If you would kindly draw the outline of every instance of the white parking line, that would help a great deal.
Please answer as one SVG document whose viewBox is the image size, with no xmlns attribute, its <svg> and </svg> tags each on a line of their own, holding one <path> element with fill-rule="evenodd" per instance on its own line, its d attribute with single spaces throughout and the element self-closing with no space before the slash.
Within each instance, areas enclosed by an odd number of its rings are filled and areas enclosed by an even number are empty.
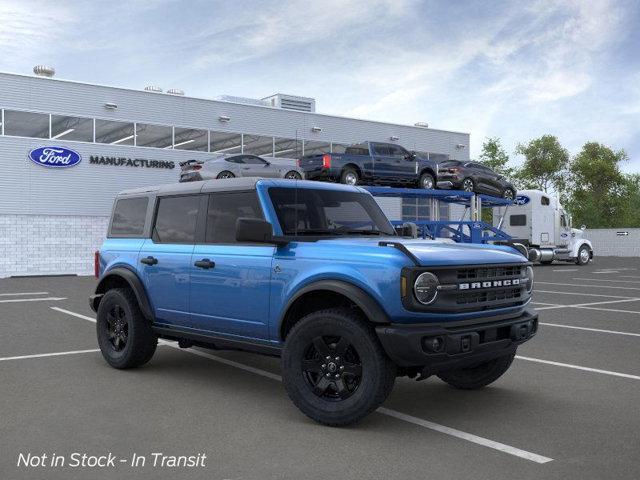
<svg viewBox="0 0 640 480">
<path fill-rule="evenodd" d="M 589 308 L 594 305 L 601 305 L 615 303 L 620 303 L 640 301 L 640 298 L 627 298 L 629 299 L 615 300 L 606 301 L 598 302 L 594 302 L 578 304 L 569 305 L 549 304 L 551 306 L 536 307 L 536 310 L 543 310 L 563 308 Z M 614 311 L 609 309 L 602 309 L 608 311 Z"/>
<path fill-rule="evenodd" d="M 573 277 L 572 280 L 587 281 L 591 281 L 610 282 L 615 283 L 632 284 L 636 284 L 640 283 L 640 281 L 620 280 L 604 279 L 600 278 L 596 279 L 592 278 L 585 278 Z"/>
<path fill-rule="evenodd" d="M 425 420 L 393 410 L 382 407 L 376 411 L 406 422 L 414 424 L 455 437 L 490 448 L 541 464 L 548 463 L 554 459 L 546 457 L 494 441 Z"/>
<path fill-rule="evenodd" d="M 633 297 L 612 295 L 598 294 L 578 292 L 569 292 L 551 291 L 535 289 L 533 293 L 545 293 L 552 294 L 569 295 L 573 295 L 595 297 L 617 298 L 620 299 L 634 299 L 640 300 L 640 297 Z"/>
<path fill-rule="evenodd" d="M 579 271 L 579 269 L 554 269 L 551 271 L 558 272 L 570 272 Z"/>
<path fill-rule="evenodd" d="M 547 457 L 530 452 L 472 434 L 412 416 L 393 410 L 381 407 L 377 411 L 378 413 L 442 433 L 515 456 L 540 464 L 547 463 L 554 459 Z M 281 376 L 273 373 L 214 355 L 194 349 L 182 349 L 174 342 L 170 342 L 162 341 L 163 344 L 181 351 L 202 357 L 252 373 L 273 380 L 282 381 Z M 56 307 L 49 307 L 54 310 L 64 313 L 95 323 L 94 318 Z"/>
<path fill-rule="evenodd" d="M 613 334 L 640 337 L 640 333 L 625 332 L 609 330 L 592 328 L 576 326 L 569 325 L 540 322 L 540 326 L 541 325 L 564 328 L 581 330 L 595 332 Z"/>
<path fill-rule="evenodd" d="M 40 354 L 26 355 L 0 358 L 0 361 L 4 361 L 17 360 L 38 358 L 59 356 L 89 353 L 99 352 L 99 349 L 89 349 L 87 350 L 83 350 L 60 352 L 56 352 Z"/>
<path fill-rule="evenodd" d="M 44 298 L 40 298 L 18 299 L 6 299 L 0 300 L 0 303 L 10 303 L 27 302 L 50 301 L 55 301 L 66 300 L 66 298 L 64 297 L 42 297 Z"/>
<path fill-rule="evenodd" d="M 546 364 L 585 371 L 604 374 L 612 376 L 627 378 L 635 380 L 640 380 L 640 376 L 617 372 L 598 369 L 576 365 L 558 362 L 535 358 L 527 357 L 516 355 L 515 359 L 516 358 L 522 360 L 539 363 Z"/>
<path fill-rule="evenodd" d="M 640 314 L 640 311 L 625 310 L 619 309 L 601 308 L 586 306 L 580 306 L 575 308 L 603 311 L 610 312 L 622 313 L 635 314 Z"/>
<path fill-rule="evenodd" d="M 0 296 L 17 296 L 36 295 L 46 295 L 50 292 L 20 292 L 18 293 L 0 293 Z"/>
<path fill-rule="evenodd" d="M 640 290 L 640 287 L 626 287 L 606 285 L 594 285 L 576 284 L 558 283 L 552 282 L 536 281 L 536 284 L 555 285 L 567 286 L 574 287 L 572 286 L 579 287 L 602 288 L 608 288 L 626 290 Z"/>
</svg>

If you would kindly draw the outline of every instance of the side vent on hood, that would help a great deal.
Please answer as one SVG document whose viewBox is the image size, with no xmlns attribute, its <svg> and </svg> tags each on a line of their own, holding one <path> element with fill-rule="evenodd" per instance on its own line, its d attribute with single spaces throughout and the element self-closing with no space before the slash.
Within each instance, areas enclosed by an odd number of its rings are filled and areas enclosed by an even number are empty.
<svg viewBox="0 0 640 480">
<path fill-rule="evenodd" d="M 409 258 L 413 261 L 416 266 L 420 266 L 420 261 L 413 253 L 409 251 L 405 245 L 399 242 L 383 241 L 379 241 L 378 245 L 383 247 L 390 246 L 395 248 L 402 252 Z"/>
</svg>

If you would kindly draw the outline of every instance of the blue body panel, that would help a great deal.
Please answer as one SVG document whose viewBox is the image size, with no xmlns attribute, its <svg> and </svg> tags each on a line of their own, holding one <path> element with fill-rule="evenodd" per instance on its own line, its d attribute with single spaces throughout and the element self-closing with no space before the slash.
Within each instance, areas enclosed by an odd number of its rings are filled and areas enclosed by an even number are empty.
<svg viewBox="0 0 640 480">
<path fill-rule="evenodd" d="M 268 244 L 205 245 L 157 244 L 151 239 L 106 239 L 101 250 L 101 274 L 122 265 L 137 274 L 145 287 L 158 324 L 202 332 L 229 335 L 242 338 L 280 343 L 279 328 L 289 302 L 304 287 L 321 280 L 339 280 L 357 287 L 367 293 L 386 313 L 393 323 L 410 324 L 455 321 L 523 311 L 525 306 L 521 306 L 455 314 L 408 311 L 402 304 L 400 290 L 401 269 L 415 265 L 412 259 L 397 248 L 378 245 L 384 240 L 402 243 L 418 260 L 421 266 L 429 267 L 527 263 L 512 247 L 501 246 L 447 243 L 438 241 L 392 237 L 371 237 L 356 236 L 334 238 L 305 242 L 294 241 L 278 247 Z M 266 218 L 274 227 L 274 236 L 283 235 L 267 190 L 272 187 L 357 190 L 366 193 L 362 188 L 341 185 L 283 180 L 259 180 L 255 186 Z M 216 262 L 213 269 L 194 268 L 194 262 L 204 258 Z M 148 255 L 158 259 L 157 265 L 148 266 L 139 261 Z"/>
</svg>

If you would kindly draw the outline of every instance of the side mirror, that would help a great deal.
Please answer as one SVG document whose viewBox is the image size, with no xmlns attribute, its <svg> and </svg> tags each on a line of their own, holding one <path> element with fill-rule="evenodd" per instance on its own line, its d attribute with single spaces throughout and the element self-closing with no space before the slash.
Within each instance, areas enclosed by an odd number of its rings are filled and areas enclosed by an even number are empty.
<svg viewBox="0 0 640 480">
<path fill-rule="evenodd" d="M 283 237 L 274 237 L 271 224 L 263 219 L 251 218 L 241 218 L 236 219 L 236 240 L 240 242 L 268 243 L 280 245 L 284 245 L 289 242 Z"/>
<path fill-rule="evenodd" d="M 581 227 L 581 230 L 586 230 L 586 225 L 583 224 Z"/>
</svg>

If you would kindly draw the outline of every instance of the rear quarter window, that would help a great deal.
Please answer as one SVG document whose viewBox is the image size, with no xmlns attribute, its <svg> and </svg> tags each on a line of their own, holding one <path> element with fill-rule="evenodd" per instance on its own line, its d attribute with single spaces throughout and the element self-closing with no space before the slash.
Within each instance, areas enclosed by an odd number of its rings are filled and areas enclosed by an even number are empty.
<svg viewBox="0 0 640 480">
<path fill-rule="evenodd" d="M 148 203 L 148 197 L 139 197 L 137 198 L 128 198 L 116 200 L 109 236 L 113 237 L 124 236 L 128 237 L 141 236 L 144 231 L 145 221 Z"/>
</svg>

